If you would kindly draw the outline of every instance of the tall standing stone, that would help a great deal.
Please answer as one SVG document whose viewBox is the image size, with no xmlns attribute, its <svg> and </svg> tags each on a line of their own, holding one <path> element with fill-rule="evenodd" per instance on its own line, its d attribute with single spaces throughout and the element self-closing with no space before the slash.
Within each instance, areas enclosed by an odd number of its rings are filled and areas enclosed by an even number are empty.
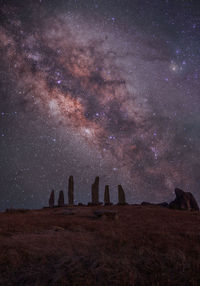
<svg viewBox="0 0 200 286">
<path fill-rule="evenodd" d="M 106 205 L 110 205 L 111 204 L 110 201 L 109 186 L 107 185 L 105 186 L 104 199 L 104 204 Z"/>
<path fill-rule="evenodd" d="M 59 207 L 63 207 L 64 205 L 64 194 L 62 190 L 59 192 L 58 205 Z"/>
<path fill-rule="evenodd" d="M 69 177 L 68 188 L 68 201 L 69 205 L 73 205 L 74 203 L 74 183 L 73 176 L 71 176 Z"/>
<path fill-rule="evenodd" d="M 121 205 L 125 205 L 126 204 L 125 195 L 124 191 L 121 185 L 118 185 L 118 204 Z"/>
<path fill-rule="evenodd" d="M 52 190 L 50 195 L 49 202 L 49 207 L 52 208 L 54 207 L 55 196 L 54 195 L 54 190 Z"/>
<path fill-rule="evenodd" d="M 98 205 L 99 203 L 99 177 L 97 177 L 96 176 L 95 181 L 92 185 L 92 204 L 94 205 Z"/>
</svg>

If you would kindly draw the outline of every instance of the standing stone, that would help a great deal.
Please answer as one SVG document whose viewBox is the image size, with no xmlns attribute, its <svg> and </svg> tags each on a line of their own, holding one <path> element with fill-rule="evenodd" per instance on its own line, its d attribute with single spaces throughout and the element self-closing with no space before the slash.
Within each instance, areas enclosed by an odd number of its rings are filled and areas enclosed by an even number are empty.
<svg viewBox="0 0 200 286">
<path fill-rule="evenodd" d="M 49 202 L 49 207 L 52 208 L 54 207 L 54 202 L 55 198 L 54 194 L 54 190 L 52 190 L 50 195 Z"/>
<path fill-rule="evenodd" d="M 97 177 L 96 176 L 95 181 L 92 185 L 92 204 L 94 205 L 98 205 L 99 203 L 99 177 Z"/>
<path fill-rule="evenodd" d="M 121 185 L 118 185 L 118 204 L 121 205 L 125 205 L 126 203 L 125 198 L 125 194 L 123 189 Z"/>
<path fill-rule="evenodd" d="M 192 194 L 193 193 L 188 192 L 184 192 L 184 191 L 176 187 L 175 192 L 176 197 L 174 201 L 173 201 L 169 204 L 169 208 L 173 209 L 184 210 L 190 210 L 199 211 L 199 207 L 197 203 L 197 202 Z"/>
<path fill-rule="evenodd" d="M 59 207 L 63 207 L 64 205 L 64 194 L 62 190 L 59 192 L 58 205 Z"/>
<path fill-rule="evenodd" d="M 69 205 L 73 205 L 74 203 L 74 183 L 73 176 L 71 176 L 69 177 L 68 188 L 68 201 Z"/>
<path fill-rule="evenodd" d="M 104 199 L 104 204 L 106 205 L 110 205 L 111 204 L 110 201 L 109 186 L 107 185 L 105 186 Z"/>
</svg>

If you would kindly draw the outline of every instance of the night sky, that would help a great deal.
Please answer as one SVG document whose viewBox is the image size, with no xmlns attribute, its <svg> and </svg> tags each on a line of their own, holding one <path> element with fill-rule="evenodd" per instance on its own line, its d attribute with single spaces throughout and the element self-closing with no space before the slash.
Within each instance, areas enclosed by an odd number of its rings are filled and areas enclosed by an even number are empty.
<svg viewBox="0 0 200 286">
<path fill-rule="evenodd" d="M 192 192 L 200 204 L 200 1 L 185 0 L 110 0 L 12 1 L 0 1 L 0 210 L 11 207 L 37 208 L 46 205 L 51 189 L 64 191 L 66 200 L 66 192 L 69 175 L 73 175 L 75 182 L 75 201 L 85 203 L 91 200 L 89 191 L 96 175 L 100 175 L 100 198 L 102 199 L 105 184 L 110 184 L 111 201 L 117 202 L 117 184 L 123 184 L 128 203 L 171 201 L 174 197 L 174 188 L 178 187 Z"/>
</svg>

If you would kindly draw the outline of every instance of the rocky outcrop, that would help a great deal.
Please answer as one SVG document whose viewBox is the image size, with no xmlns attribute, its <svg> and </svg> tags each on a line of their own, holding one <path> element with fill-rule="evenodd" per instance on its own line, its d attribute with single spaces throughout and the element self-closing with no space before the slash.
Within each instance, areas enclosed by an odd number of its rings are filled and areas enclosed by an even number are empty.
<svg viewBox="0 0 200 286">
<path fill-rule="evenodd" d="M 59 192 L 58 205 L 59 207 L 63 207 L 64 205 L 64 194 L 62 190 Z"/>
<path fill-rule="evenodd" d="M 189 192 L 185 192 L 182 190 L 178 188 L 176 188 L 175 191 L 176 197 L 174 201 L 173 201 L 169 204 L 169 208 L 173 209 L 184 210 L 190 210 L 199 211 L 199 208 L 197 203 L 193 195 Z"/>
<path fill-rule="evenodd" d="M 125 205 L 126 204 L 125 195 L 124 191 L 121 185 L 118 185 L 118 205 Z"/>
<path fill-rule="evenodd" d="M 155 206 L 164 207 L 168 207 L 168 203 L 166 202 L 159 203 L 155 203 L 145 202 L 145 201 L 141 203 L 141 206 Z"/>
<path fill-rule="evenodd" d="M 109 190 L 109 186 L 107 185 L 105 186 L 104 199 L 104 205 L 106 206 L 111 205 L 110 198 Z"/>
<path fill-rule="evenodd" d="M 97 177 L 96 176 L 95 181 L 92 185 L 92 191 L 91 189 L 92 193 L 92 204 L 94 205 L 98 205 L 99 203 L 99 177 Z"/>
<path fill-rule="evenodd" d="M 54 207 L 54 203 L 55 199 L 54 190 L 52 190 L 50 195 L 49 202 L 49 207 L 52 208 Z"/>
<path fill-rule="evenodd" d="M 73 205 L 74 203 L 74 183 L 73 176 L 71 176 L 69 177 L 68 188 L 68 201 L 69 205 Z"/>
</svg>

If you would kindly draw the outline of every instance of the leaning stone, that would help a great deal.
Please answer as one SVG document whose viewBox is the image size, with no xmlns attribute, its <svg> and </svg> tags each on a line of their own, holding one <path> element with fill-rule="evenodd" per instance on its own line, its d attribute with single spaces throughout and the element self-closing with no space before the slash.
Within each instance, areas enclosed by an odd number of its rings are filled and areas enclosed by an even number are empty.
<svg viewBox="0 0 200 286">
<path fill-rule="evenodd" d="M 174 201 L 173 201 L 169 204 L 169 208 L 173 209 L 184 210 L 188 210 L 199 211 L 199 207 L 193 195 L 189 192 L 185 192 L 178 188 L 176 188 L 175 191 L 176 197 Z"/>
</svg>

